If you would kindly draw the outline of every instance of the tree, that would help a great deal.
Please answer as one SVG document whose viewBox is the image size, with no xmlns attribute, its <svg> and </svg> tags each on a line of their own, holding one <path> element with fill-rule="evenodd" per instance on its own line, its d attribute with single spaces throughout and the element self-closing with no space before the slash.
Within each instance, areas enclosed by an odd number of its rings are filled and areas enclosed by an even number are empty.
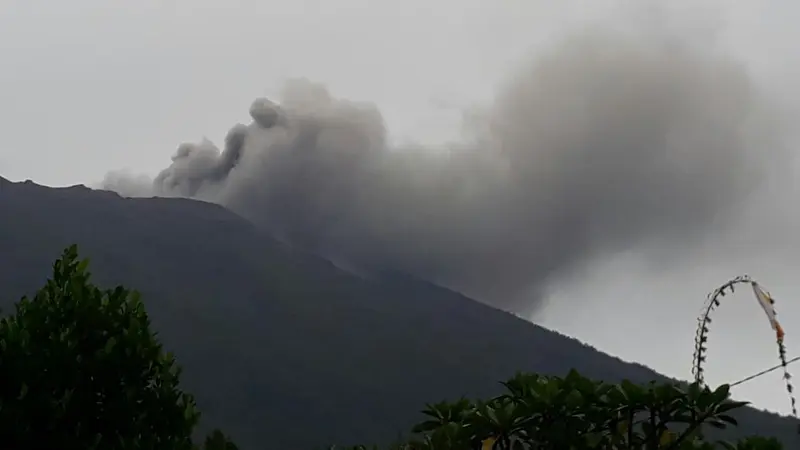
<svg viewBox="0 0 800 450">
<path fill-rule="evenodd" d="M 564 378 L 531 374 L 519 374 L 503 384 L 508 393 L 485 401 L 471 401 L 464 399 L 427 405 L 423 412 L 428 419 L 414 427 L 417 438 L 399 448 L 406 450 L 465 450 L 469 449 L 524 450 L 708 450 L 717 449 L 740 450 L 782 450 L 782 445 L 777 440 L 758 437 L 746 439 L 734 444 L 703 439 L 703 427 L 725 428 L 738 423 L 730 412 L 747 404 L 729 399 L 729 386 L 725 385 L 713 390 L 696 383 L 687 387 L 674 383 L 639 385 L 627 382 L 615 385 L 586 379 L 573 371 Z"/>
<path fill-rule="evenodd" d="M 4 448 L 55 449 L 192 449 L 191 433 L 199 418 L 193 398 L 179 388 L 180 370 L 171 354 L 165 352 L 150 327 L 150 322 L 137 293 L 121 287 L 104 291 L 91 283 L 87 260 L 79 261 L 76 246 L 71 246 L 53 266 L 52 277 L 33 299 L 24 298 L 16 304 L 14 313 L 0 320 L 0 440 Z"/>
<path fill-rule="evenodd" d="M 222 431 L 218 430 L 213 430 L 205 439 L 204 443 L 203 450 L 238 450 L 238 447 L 231 441 L 229 437 L 225 435 Z"/>
</svg>

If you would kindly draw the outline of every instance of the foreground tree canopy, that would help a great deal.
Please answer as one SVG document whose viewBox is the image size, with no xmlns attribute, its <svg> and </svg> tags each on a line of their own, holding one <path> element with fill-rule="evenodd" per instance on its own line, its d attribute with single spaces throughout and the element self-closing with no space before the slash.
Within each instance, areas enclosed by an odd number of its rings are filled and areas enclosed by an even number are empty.
<svg viewBox="0 0 800 450">
<path fill-rule="evenodd" d="M 0 320 L 0 438 L 3 448 L 26 449 L 193 449 L 191 436 L 199 417 L 193 398 L 179 388 L 180 370 L 171 354 L 165 352 L 150 328 L 150 322 L 137 293 L 121 287 L 104 291 L 91 283 L 87 260 L 78 261 L 77 248 L 73 246 L 65 251 L 60 259 L 54 263 L 52 276 L 32 299 L 24 298 L 16 304 L 14 313 Z M 206 441 L 206 448 L 219 448 L 221 435 L 212 435 Z"/>
<path fill-rule="evenodd" d="M 423 412 L 428 418 L 413 429 L 419 438 L 395 447 L 402 450 L 525 449 L 548 450 L 621 449 L 652 450 L 700 450 L 723 449 L 752 450 L 779 450 L 784 447 L 774 438 L 752 437 L 733 443 L 703 439 L 703 429 L 710 427 L 721 429 L 738 424 L 731 412 L 747 404 L 729 399 L 729 386 L 725 385 L 713 390 L 695 383 L 684 388 L 677 384 L 652 384 L 641 386 L 626 382 L 616 385 L 590 380 L 573 371 L 564 378 L 521 373 L 504 383 L 507 393 L 487 401 L 473 402 L 465 399 L 428 405 Z M 368 449 L 362 446 L 350 449 Z"/>
<path fill-rule="evenodd" d="M 0 441 L 5 449 L 71 449 L 236 450 L 236 446 L 218 429 L 196 444 L 191 441 L 200 415 L 191 396 L 180 389 L 180 370 L 173 356 L 162 349 L 137 293 L 121 287 L 104 291 L 91 283 L 87 260 L 79 261 L 76 247 L 72 246 L 54 263 L 52 276 L 33 298 L 24 298 L 15 305 L 15 311 L 0 320 Z M 729 449 L 748 450 L 779 450 L 783 446 L 774 438 L 752 437 L 733 444 L 703 439 L 703 429 L 736 426 L 736 419 L 729 414 L 747 403 L 730 400 L 728 385 L 712 390 L 699 384 L 686 385 L 668 384 L 641 386 L 626 382 L 618 385 L 592 381 L 573 372 L 562 378 L 520 373 L 504 384 L 507 393 L 487 401 L 459 400 L 428 405 L 423 412 L 428 418 L 411 430 L 415 438 L 395 448 L 409 450 L 527 449 L 555 450 L 614 449 L 641 450 Z"/>
</svg>

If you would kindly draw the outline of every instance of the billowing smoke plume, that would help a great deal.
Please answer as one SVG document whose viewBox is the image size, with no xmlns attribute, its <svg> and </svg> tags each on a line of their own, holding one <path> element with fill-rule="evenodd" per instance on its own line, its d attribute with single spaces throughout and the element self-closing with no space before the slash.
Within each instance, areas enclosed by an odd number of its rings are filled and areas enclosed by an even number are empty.
<svg viewBox="0 0 800 450">
<path fill-rule="evenodd" d="M 324 87 L 302 80 L 289 83 L 278 104 L 259 98 L 250 108 L 253 123 L 232 128 L 221 152 L 210 142 L 182 145 L 168 167 L 147 185 L 121 173 L 108 175 L 105 187 L 126 194 L 194 197 L 221 203 L 266 228 L 277 237 L 305 249 L 364 268 L 396 269 L 446 284 L 498 306 L 524 314 L 538 307 L 538 293 L 550 280 L 590 258 L 655 241 L 675 246 L 703 235 L 713 220 L 723 217 L 760 181 L 777 133 L 765 112 L 765 100 L 742 67 L 723 58 L 657 39 L 635 39 L 611 33 L 590 33 L 566 40 L 528 66 L 499 90 L 494 102 L 470 122 L 463 143 L 447 149 L 391 148 L 380 112 L 371 104 L 358 104 L 332 97 Z"/>
</svg>

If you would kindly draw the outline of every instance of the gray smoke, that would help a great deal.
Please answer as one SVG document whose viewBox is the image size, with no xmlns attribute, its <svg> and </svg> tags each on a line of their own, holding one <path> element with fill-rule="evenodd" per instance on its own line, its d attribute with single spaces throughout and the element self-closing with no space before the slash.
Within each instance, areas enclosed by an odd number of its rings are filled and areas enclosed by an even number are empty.
<svg viewBox="0 0 800 450">
<path fill-rule="evenodd" d="M 495 101 L 470 120 L 462 144 L 443 149 L 390 147 L 382 118 L 375 106 L 333 98 L 325 87 L 300 79 L 286 85 L 279 103 L 258 98 L 249 110 L 254 122 L 232 128 L 221 151 L 210 142 L 181 145 L 168 168 L 146 184 L 120 173 L 108 174 L 104 187 L 128 195 L 186 196 L 218 202 L 256 222 L 279 238 L 304 249 L 366 269 L 390 269 L 403 271 L 459 289 L 484 301 L 520 313 L 530 313 L 540 305 L 539 295 L 553 277 L 565 274 L 588 259 L 655 242 L 673 249 L 701 238 L 718 219 L 726 217 L 763 178 L 768 153 L 779 148 L 778 133 L 767 112 L 767 103 L 743 67 L 730 60 L 668 40 L 592 31 L 566 40 L 528 65 L 499 89 Z"/>
</svg>

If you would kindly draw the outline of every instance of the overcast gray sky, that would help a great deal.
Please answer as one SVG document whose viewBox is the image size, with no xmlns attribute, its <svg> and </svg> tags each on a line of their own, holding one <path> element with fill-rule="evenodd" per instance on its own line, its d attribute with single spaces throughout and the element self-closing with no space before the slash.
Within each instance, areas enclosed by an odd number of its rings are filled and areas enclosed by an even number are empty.
<svg viewBox="0 0 800 450">
<path fill-rule="evenodd" d="M 646 7 L 630 8 L 625 2 L 606 0 L 403 0 L 290 0 L 192 0 L 111 2 L 96 0 L 60 2 L 0 0 L 0 121 L 0 175 L 15 180 L 32 179 L 47 186 L 99 182 L 109 169 L 125 169 L 153 176 L 166 165 L 178 144 L 206 137 L 219 143 L 233 123 L 247 122 L 250 102 L 259 95 L 273 96 L 284 80 L 300 76 L 326 84 L 337 97 L 375 102 L 384 115 L 393 141 L 413 140 L 435 145 L 458 137 L 462 109 L 489 101 L 497 85 L 554 40 L 594 21 L 624 27 L 674 27 L 697 40 L 735 54 L 791 112 L 800 98 L 794 84 L 799 73 L 800 37 L 794 25 L 800 6 L 786 0 L 701 0 L 669 2 L 674 20 L 650 22 Z M 798 188 L 791 179 L 780 178 L 753 196 L 759 203 L 745 208 L 737 222 L 702 245 L 654 260 L 632 252 L 594 262 L 551 286 L 548 306 L 535 320 L 625 359 L 639 361 L 671 376 L 689 377 L 696 315 L 708 291 L 729 278 L 747 271 L 775 294 L 790 354 L 800 350 L 800 288 L 794 281 L 800 239 L 791 233 L 800 224 L 795 211 Z M 740 292 L 720 310 L 711 335 L 708 375 L 709 382 L 733 381 L 777 362 L 772 331 L 749 294 Z M 766 408 L 788 413 L 788 401 L 778 372 L 737 388 L 736 394 Z"/>
</svg>

